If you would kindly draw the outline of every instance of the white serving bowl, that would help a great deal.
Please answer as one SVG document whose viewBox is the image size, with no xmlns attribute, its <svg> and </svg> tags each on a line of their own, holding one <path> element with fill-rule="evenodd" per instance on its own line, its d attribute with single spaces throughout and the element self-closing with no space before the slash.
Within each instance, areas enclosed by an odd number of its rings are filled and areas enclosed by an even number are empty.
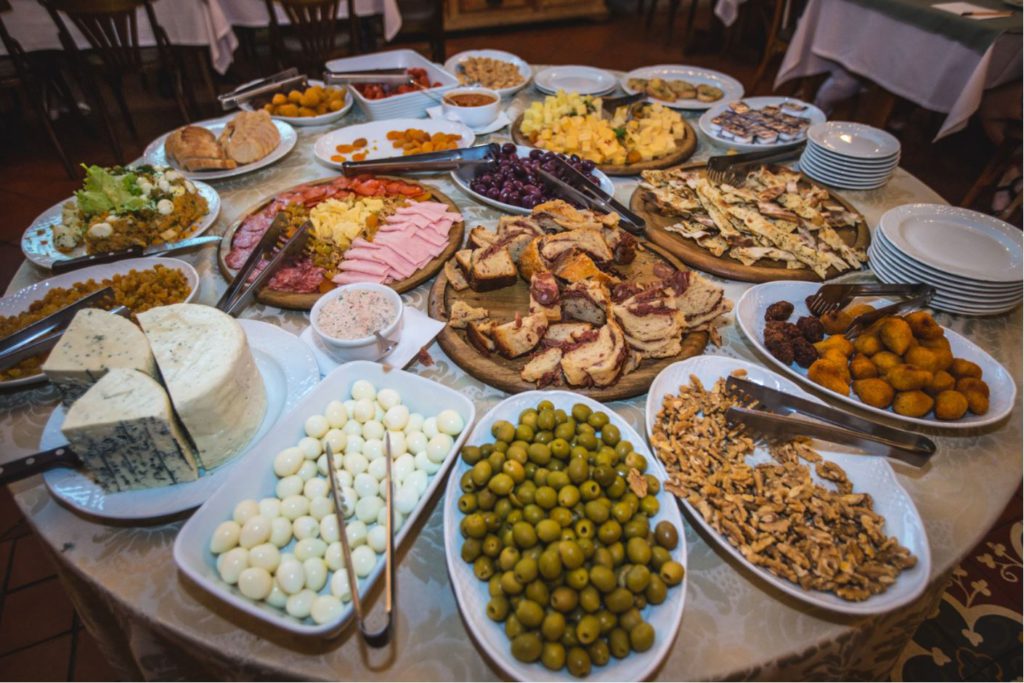
<svg viewBox="0 0 1024 683">
<path fill-rule="evenodd" d="M 445 115 L 454 114 L 458 119 L 471 128 L 479 128 L 494 122 L 500 112 L 501 98 L 498 92 L 487 88 L 475 87 L 454 88 L 445 93 L 442 100 L 442 109 Z M 463 94 L 484 95 L 494 99 L 488 104 L 476 106 L 463 106 L 452 103 L 451 99 Z"/>
<path fill-rule="evenodd" d="M 321 310 L 327 303 L 340 297 L 343 293 L 351 291 L 372 291 L 385 294 L 394 305 L 396 312 L 394 319 L 378 332 L 385 338 L 396 340 L 400 334 L 403 317 L 404 305 L 400 295 L 388 286 L 375 283 L 353 283 L 338 287 L 326 293 L 317 300 L 310 313 L 311 325 L 315 334 L 336 356 L 345 361 L 363 360 L 376 361 L 386 355 L 386 349 L 379 344 L 375 335 L 350 339 L 343 339 L 330 335 L 321 328 L 318 321 Z"/>
<path fill-rule="evenodd" d="M 458 79 L 438 65 L 431 62 L 413 50 L 407 48 L 351 57 L 336 59 L 327 62 L 325 66 L 328 71 L 348 72 L 398 68 L 405 69 L 415 67 L 424 68 L 432 83 L 437 82 L 439 86 L 417 91 L 409 92 L 381 99 L 371 100 L 365 97 L 355 88 L 350 88 L 350 92 L 356 103 L 370 120 L 377 120 L 397 118 L 420 118 L 425 116 L 427 108 L 438 105 L 444 92 L 459 85 Z"/>
</svg>

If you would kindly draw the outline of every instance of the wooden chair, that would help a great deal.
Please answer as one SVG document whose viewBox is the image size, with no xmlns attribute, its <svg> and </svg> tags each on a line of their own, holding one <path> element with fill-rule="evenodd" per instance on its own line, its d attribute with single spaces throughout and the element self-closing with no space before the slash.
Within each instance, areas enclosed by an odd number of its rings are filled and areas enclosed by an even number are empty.
<svg viewBox="0 0 1024 683">
<path fill-rule="evenodd" d="M 1 15 L 0 18 L 0 41 L 3 45 L 14 70 L 16 82 L 14 85 L 20 89 L 32 108 L 37 119 L 44 128 L 69 177 L 75 180 L 79 173 L 69 159 L 53 126 L 46 103 L 45 85 L 52 80 L 35 67 L 19 43 L 8 32 Z M 72 109 L 77 112 L 76 104 L 69 98 Z"/>
<path fill-rule="evenodd" d="M 698 0 L 689 0 L 690 3 L 684 28 L 684 50 L 692 40 L 695 28 L 695 20 Z M 679 7 L 683 0 L 669 0 L 667 25 L 666 44 L 670 44 L 674 30 L 675 18 Z M 653 21 L 654 15 L 658 6 L 658 0 L 651 0 L 651 4 L 647 7 L 647 14 L 645 20 L 645 28 L 649 31 Z"/>
<path fill-rule="evenodd" d="M 785 53 L 788 48 L 789 42 L 795 32 L 796 26 L 806 4 L 806 0 L 774 0 L 771 17 L 767 24 L 767 32 L 765 45 L 760 62 L 748 92 L 753 94 L 767 73 L 770 66 L 777 56 Z"/>
<path fill-rule="evenodd" d="M 337 36 L 338 12 L 340 0 L 265 0 L 270 20 L 270 41 L 275 60 L 281 68 L 296 65 L 312 75 L 322 73 L 324 63 L 338 54 Z M 353 55 L 360 52 L 359 22 L 353 0 L 346 0 L 348 15 L 348 48 Z M 286 37 L 285 28 L 279 24 L 274 8 L 275 3 L 283 9 L 290 23 Z M 299 58 L 294 58 L 286 46 L 286 38 L 294 38 L 299 46 Z"/>
<path fill-rule="evenodd" d="M 142 72 L 143 62 L 138 36 L 137 9 L 143 6 L 154 36 L 161 67 L 170 75 L 175 98 L 183 119 L 187 122 L 191 120 L 183 83 L 181 66 L 165 32 L 157 20 L 150 0 L 38 0 L 48 11 L 56 26 L 61 43 L 78 72 L 91 103 L 98 110 L 118 160 L 123 163 L 124 156 L 103 98 L 96 86 L 96 75 L 107 83 L 134 139 L 138 142 L 138 133 L 124 94 L 124 75 Z M 92 54 L 82 54 L 77 47 L 64 20 L 65 15 L 90 44 Z"/>
<path fill-rule="evenodd" d="M 419 42 L 426 42 L 430 45 L 431 59 L 436 62 L 441 63 L 445 61 L 446 55 L 444 21 L 444 0 L 398 0 L 398 4 L 402 17 L 402 28 L 394 40 L 398 41 Z"/>
</svg>

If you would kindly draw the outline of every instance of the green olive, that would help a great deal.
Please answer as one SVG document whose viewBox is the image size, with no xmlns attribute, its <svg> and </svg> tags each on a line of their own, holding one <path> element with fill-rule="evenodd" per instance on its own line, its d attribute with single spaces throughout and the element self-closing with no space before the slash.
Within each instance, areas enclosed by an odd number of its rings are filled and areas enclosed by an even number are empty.
<svg viewBox="0 0 1024 683">
<path fill-rule="evenodd" d="M 594 479 L 590 479 L 585 481 L 578 486 L 581 496 L 584 501 L 592 501 L 598 498 L 601 493 L 600 485 Z"/>
<path fill-rule="evenodd" d="M 596 450 L 598 442 L 595 434 L 584 432 L 578 434 L 576 438 L 576 445 L 589 451 Z"/>
<path fill-rule="evenodd" d="M 538 487 L 534 495 L 534 502 L 540 507 L 546 510 L 549 510 L 557 505 L 557 492 L 551 487 L 546 485 Z"/>
<path fill-rule="evenodd" d="M 552 431 L 540 430 L 535 433 L 534 439 L 534 443 L 539 444 L 545 445 L 550 443 L 554 439 L 554 435 Z"/>
<path fill-rule="evenodd" d="M 493 509 L 494 513 L 501 519 L 506 519 L 512 510 L 512 503 L 507 499 L 504 498 L 497 501 Z"/>
<path fill-rule="evenodd" d="M 546 467 L 541 467 L 536 469 L 532 479 L 538 488 L 546 485 L 547 481 L 547 477 L 550 472 L 550 469 Z"/>
<path fill-rule="evenodd" d="M 501 441 L 508 442 L 512 441 L 515 435 L 515 427 L 509 422 L 505 420 L 499 420 L 492 425 L 491 434 L 497 441 Z"/>
<path fill-rule="evenodd" d="M 535 504 L 528 504 L 523 509 L 523 520 L 531 525 L 535 525 L 545 518 L 544 510 Z"/>
<path fill-rule="evenodd" d="M 648 603 L 655 605 L 661 604 L 667 598 L 667 586 L 658 574 L 651 574 L 649 584 L 645 590 L 644 595 Z"/>
<path fill-rule="evenodd" d="M 601 634 L 606 635 L 618 625 L 618 619 L 616 616 L 606 609 L 602 609 L 597 614 L 598 619 L 601 626 Z"/>
<path fill-rule="evenodd" d="M 541 633 L 546 640 L 551 641 L 557 641 L 561 639 L 566 629 L 566 621 L 564 616 L 561 612 L 555 611 L 548 611 L 545 616 L 540 628 Z"/>
<path fill-rule="evenodd" d="M 589 582 L 589 574 L 586 568 L 582 566 L 568 572 L 565 576 L 565 582 L 569 587 L 579 591 L 585 588 Z"/>
<path fill-rule="evenodd" d="M 614 503 L 610 513 L 619 524 L 626 524 L 633 515 L 631 506 L 624 499 Z"/>
<path fill-rule="evenodd" d="M 577 487 L 570 484 L 559 489 L 558 494 L 558 502 L 562 507 L 571 508 L 575 506 L 580 501 L 580 493 Z"/>
<path fill-rule="evenodd" d="M 561 533 L 561 528 L 558 523 L 550 519 L 543 519 L 536 524 L 535 528 L 536 534 L 539 540 L 544 543 L 549 543 L 559 538 Z"/>
<path fill-rule="evenodd" d="M 526 446 L 522 445 L 523 442 L 519 442 L 517 441 L 512 444 L 506 452 L 506 462 L 513 461 L 523 465 L 525 465 L 528 459 L 528 445 Z"/>
<path fill-rule="evenodd" d="M 636 625 L 643 622 L 643 618 L 641 612 L 636 608 L 634 607 L 619 615 L 618 620 L 618 625 L 628 632 Z"/>
<path fill-rule="evenodd" d="M 522 600 L 515 609 L 515 614 L 517 618 L 523 626 L 530 629 L 539 627 L 544 617 L 544 609 L 537 603 L 530 600 Z"/>
<path fill-rule="evenodd" d="M 619 428 L 612 424 L 606 424 L 601 430 L 601 438 L 604 444 L 614 447 L 620 442 L 621 437 Z"/>
<path fill-rule="evenodd" d="M 593 524 L 598 526 L 604 523 L 608 519 L 610 512 L 602 503 L 597 500 L 590 500 L 585 503 L 584 512 L 587 519 Z"/>
<path fill-rule="evenodd" d="M 493 509 L 497 501 L 497 497 L 493 492 L 487 488 L 483 488 L 477 492 L 477 504 L 479 509 L 483 511 L 489 511 Z"/>
<path fill-rule="evenodd" d="M 600 623 L 596 616 L 589 614 L 580 619 L 576 626 L 576 632 L 577 638 L 582 645 L 588 645 L 594 642 L 600 634 Z"/>
<path fill-rule="evenodd" d="M 630 644 L 633 650 L 640 652 L 644 652 L 650 649 L 654 643 L 655 635 L 654 629 L 648 622 L 642 622 L 632 628 L 629 633 Z"/>
<path fill-rule="evenodd" d="M 513 459 L 509 459 L 503 464 L 502 473 L 510 477 L 515 484 L 521 484 L 525 482 L 526 476 L 524 465 Z"/>
<path fill-rule="evenodd" d="M 553 642 L 545 642 L 542 649 L 541 662 L 546 668 L 552 671 L 559 671 L 565 666 L 566 658 L 566 652 L 564 647 L 561 643 Z"/>
<path fill-rule="evenodd" d="M 479 539 L 486 535 L 486 524 L 482 514 L 478 513 L 474 513 L 465 517 L 460 524 L 460 529 L 463 535 L 468 538 L 474 538 Z"/>
<path fill-rule="evenodd" d="M 570 419 L 567 414 L 563 409 L 555 409 L 555 418 L 556 424 L 561 424 L 565 422 Z"/>
<path fill-rule="evenodd" d="M 472 469 L 463 473 L 460 478 L 460 489 L 465 493 L 472 493 L 478 489 L 472 478 Z"/>
<path fill-rule="evenodd" d="M 597 536 L 601 543 L 607 546 L 615 543 L 622 537 L 622 527 L 615 519 L 609 519 L 602 524 L 598 529 Z"/>
<path fill-rule="evenodd" d="M 671 560 L 662 565 L 659 571 L 659 575 L 666 585 L 671 587 L 677 585 L 683 580 L 685 572 L 681 564 L 673 560 Z"/>
<path fill-rule="evenodd" d="M 579 642 L 576 633 L 575 628 L 571 626 L 568 626 L 560 642 L 567 648 L 571 648 L 579 646 Z"/>
<path fill-rule="evenodd" d="M 571 412 L 573 419 L 579 422 L 586 422 L 593 412 L 586 404 L 578 403 L 573 405 Z"/>
<path fill-rule="evenodd" d="M 595 549 L 595 553 L 592 560 L 594 566 L 603 566 L 611 569 L 614 565 L 613 559 L 611 553 L 607 548 L 600 546 Z"/>
<path fill-rule="evenodd" d="M 654 571 L 660 572 L 661 567 L 667 562 L 671 560 L 671 555 L 667 549 L 659 545 L 652 546 L 652 556 L 649 564 Z"/>
<path fill-rule="evenodd" d="M 514 573 L 516 578 L 520 583 L 525 584 L 532 582 L 538 576 L 538 562 L 530 558 L 522 558 L 514 565 Z"/>
<path fill-rule="evenodd" d="M 491 455 L 487 457 L 486 461 L 480 461 L 483 462 L 487 462 L 490 466 L 492 471 L 496 472 L 500 470 L 506 459 L 504 452 L 496 449 Z"/>
<path fill-rule="evenodd" d="M 497 596 L 491 598 L 487 605 L 486 610 L 487 616 L 495 622 L 501 622 L 505 620 L 509 613 L 509 601 L 503 596 Z"/>
<path fill-rule="evenodd" d="M 560 586 L 551 592 L 550 600 L 550 604 L 553 609 L 563 613 L 568 613 L 574 610 L 578 604 L 578 593 L 574 590 L 566 586 Z"/>
<path fill-rule="evenodd" d="M 586 677 L 591 672 L 591 663 L 588 653 L 582 648 L 577 646 L 569 649 L 566 659 L 566 664 L 569 671 L 573 676 L 580 678 Z"/>
<path fill-rule="evenodd" d="M 647 541 L 643 538 L 638 537 L 634 537 L 627 540 L 626 551 L 627 556 L 632 563 L 645 565 L 651 560 L 651 548 Z"/>
<path fill-rule="evenodd" d="M 538 569 L 541 576 L 548 580 L 553 580 L 560 576 L 562 572 L 562 565 L 559 553 L 555 550 L 547 550 L 542 553 L 538 562 Z"/>
<path fill-rule="evenodd" d="M 534 427 L 529 424 L 521 422 L 516 428 L 515 433 L 516 438 L 525 441 L 530 442 L 534 441 L 535 431 Z"/>
<path fill-rule="evenodd" d="M 467 538 L 463 543 L 460 553 L 463 560 L 468 563 L 474 562 L 481 554 L 481 541 L 474 538 Z"/>
<path fill-rule="evenodd" d="M 633 596 L 628 589 L 622 587 L 618 587 L 605 596 L 605 605 L 613 614 L 620 614 L 633 607 Z"/>
<path fill-rule="evenodd" d="M 605 491 L 606 494 L 610 499 L 615 500 L 620 499 L 627 489 L 627 485 L 625 480 L 623 477 L 616 474 L 612 483 L 606 486 Z"/>
<path fill-rule="evenodd" d="M 511 646 L 512 655 L 518 660 L 527 663 L 531 663 L 536 661 L 541 657 L 543 646 L 540 638 L 537 633 L 529 632 L 524 632 L 512 639 Z"/>
<path fill-rule="evenodd" d="M 611 467 L 606 465 L 597 465 L 592 472 L 593 479 L 602 487 L 607 487 L 614 481 L 615 473 Z"/>
<path fill-rule="evenodd" d="M 489 580 L 494 574 L 494 567 L 492 558 L 481 556 L 474 561 L 474 574 L 479 580 L 484 581 Z"/>
<path fill-rule="evenodd" d="M 633 517 L 623 528 L 623 532 L 627 540 L 637 537 L 645 540 L 650 531 L 649 524 L 646 517 L 639 515 Z"/>
<path fill-rule="evenodd" d="M 601 599 L 601 595 L 595 587 L 587 585 L 579 593 L 579 604 L 581 609 L 585 612 L 590 613 L 594 613 L 601 609 L 602 604 Z M 581 569 L 576 571 L 586 571 Z"/>
<path fill-rule="evenodd" d="M 504 547 L 498 558 L 498 566 L 503 571 L 508 571 L 512 570 L 520 559 L 520 553 L 515 547 Z"/>
<path fill-rule="evenodd" d="M 559 555 L 561 559 L 563 566 L 571 570 L 581 567 L 584 561 L 583 551 L 576 542 L 571 541 L 561 541 L 558 547 Z"/>
<path fill-rule="evenodd" d="M 590 583 L 603 593 L 608 593 L 617 586 L 615 573 L 607 566 L 601 565 L 591 566 L 589 578 Z"/>
<path fill-rule="evenodd" d="M 530 461 L 538 465 L 547 465 L 551 460 L 552 454 L 552 450 L 549 444 L 535 442 L 531 444 L 527 450 L 527 454 Z"/>
<path fill-rule="evenodd" d="M 504 596 L 504 594 L 500 586 L 500 576 L 494 574 L 488 581 L 488 593 L 490 597 Z"/>
<path fill-rule="evenodd" d="M 538 410 L 534 408 L 527 408 L 520 413 L 518 421 L 521 424 L 526 424 L 532 427 L 536 427 L 538 414 Z"/>
<path fill-rule="evenodd" d="M 620 541 L 607 546 L 612 556 L 614 566 L 616 567 L 621 565 L 625 560 L 625 545 Z"/>
<path fill-rule="evenodd" d="M 562 507 L 556 507 L 550 511 L 549 518 L 557 522 L 561 527 L 565 528 L 572 524 L 573 520 L 572 512 L 566 508 Z"/>
<path fill-rule="evenodd" d="M 547 410 L 555 411 L 555 406 L 550 400 L 546 400 L 546 399 L 539 402 L 536 408 L 538 413 Z"/>
<path fill-rule="evenodd" d="M 482 457 L 481 449 L 476 446 L 464 446 L 461 451 L 461 455 L 464 462 L 471 466 L 478 462 Z"/>
<path fill-rule="evenodd" d="M 578 538 L 582 538 L 589 539 L 593 537 L 595 532 L 593 523 L 588 519 L 583 518 L 577 521 L 574 528 L 576 534 Z"/>
<path fill-rule="evenodd" d="M 608 644 L 603 640 L 597 640 L 588 647 L 587 651 L 593 665 L 598 666 L 603 666 L 607 664 L 610 659 L 610 652 Z"/>
<path fill-rule="evenodd" d="M 536 544 L 537 540 L 537 536 L 533 526 L 524 520 L 513 525 L 513 534 L 516 544 L 520 549 L 529 548 Z"/>
<path fill-rule="evenodd" d="M 626 575 L 625 579 L 626 587 L 634 593 L 644 592 L 650 583 L 651 577 L 651 572 L 646 566 L 637 564 L 633 566 Z"/>
<path fill-rule="evenodd" d="M 620 440 L 614 447 L 615 451 L 620 458 L 624 458 L 627 455 L 634 450 L 634 446 L 630 441 L 626 440 Z"/>
<path fill-rule="evenodd" d="M 508 615 L 507 619 L 505 621 L 505 629 L 506 635 L 510 640 L 513 639 L 525 631 L 525 629 L 515 616 L 514 613 Z"/>
<path fill-rule="evenodd" d="M 471 470 L 473 483 L 479 488 L 485 486 L 492 476 L 492 468 L 488 460 L 483 460 L 476 463 Z"/>
<path fill-rule="evenodd" d="M 639 454 L 634 451 L 628 454 L 625 459 L 625 464 L 628 468 L 637 470 L 643 474 L 646 470 L 648 465 L 647 460 L 644 456 Z"/>
<path fill-rule="evenodd" d="M 648 495 L 657 495 L 660 491 L 661 485 L 658 479 L 654 476 L 650 474 L 646 474 L 644 475 L 648 490 Z"/>
<path fill-rule="evenodd" d="M 554 409 L 541 409 L 538 415 L 537 426 L 542 430 L 553 430 L 556 426 Z"/>
<path fill-rule="evenodd" d="M 587 420 L 588 424 L 598 431 L 609 424 L 609 418 L 607 414 L 602 411 L 597 411 L 599 412 L 592 413 Z"/>
<path fill-rule="evenodd" d="M 640 510 L 649 517 L 653 517 L 657 515 L 660 509 L 660 505 L 657 499 L 652 495 L 645 495 L 640 502 Z"/>
<path fill-rule="evenodd" d="M 493 442 L 488 444 L 485 444 L 480 447 L 482 457 L 485 458 L 489 457 L 494 451 L 494 446 Z"/>
<path fill-rule="evenodd" d="M 619 659 L 626 657 L 629 653 L 631 649 L 628 632 L 621 628 L 614 628 L 609 634 L 608 638 L 609 648 L 612 655 Z"/>
<path fill-rule="evenodd" d="M 547 485 L 557 491 L 570 483 L 568 474 L 563 471 L 553 471 L 548 476 L 547 481 Z"/>
<path fill-rule="evenodd" d="M 501 540 L 495 534 L 487 534 L 483 540 L 481 548 L 484 555 L 490 558 L 494 559 L 498 557 L 503 547 Z"/>
<path fill-rule="evenodd" d="M 497 496 L 507 496 L 514 487 L 515 483 L 512 477 L 503 472 L 494 475 L 488 483 L 488 489 Z"/>
<path fill-rule="evenodd" d="M 542 579 L 537 579 L 527 585 L 524 594 L 526 598 L 542 605 L 549 605 L 550 593 L 548 588 Z"/>
<path fill-rule="evenodd" d="M 523 520 L 523 509 L 514 509 L 509 511 L 505 518 L 505 522 L 510 525 L 514 525 L 514 524 Z"/>
<path fill-rule="evenodd" d="M 659 546 L 668 550 L 674 550 L 678 544 L 678 532 L 674 525 L 667 520 L 663 520 L 656 525 L 655 530 L 655 539 Z"/>
<path fill-rule="evenodd" d="M 561 440 L 567 443 L 575 437 L 576 433 L 576 427 L 574 422 L 564 422 L 557 425 L 554 432 L 556 438 L 555 441 Z M 556 457 L 566 457 L 556 453 L 555 454 Z M 565 455 L 569 454 L 566 451 Z"/>
</svg>

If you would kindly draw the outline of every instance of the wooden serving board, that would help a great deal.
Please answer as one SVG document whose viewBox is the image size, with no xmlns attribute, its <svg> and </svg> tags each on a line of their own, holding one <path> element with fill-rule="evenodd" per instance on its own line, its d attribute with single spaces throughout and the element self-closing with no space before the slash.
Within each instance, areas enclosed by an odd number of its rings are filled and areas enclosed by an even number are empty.
<svg viewBox="0 0 1024 683">
<path fill-rule="evenodd" d="M 537 385 L 521 380 L 520 373 L 532 354 L 526 354 L 516 359 L 507 359 L 496 353 L 484 354 L 468 342 L 465 331 L 446 326 L 436 338 L 444 351 L 460 368 L 481 381 L 511 394 L 536 389 Z M 449 285 L 446 275 L 442 270 L 431 288 L 428 301 L 428 313 L 435 319 L 447 321 L 451 305 L 459 299 L 472 306 L 487 308 L 491 317 L 502 322 L 514 319 L 516 313 L 527 314 L 529 307 L 529 285 L 521 278 L 512 286 L 490 292 L 476 292 L 468 288 L 458 292 Z M 690 332 L 683 340 L 683 350 L 679 355 L 667 358 L 644 360 L 633 372 L 623 376 L 612 386 L 600 388 L 565 387 L 601 401 L 624 399 L 645 393 L 658 373 L 669 364 L 703 353 L 709 338 L 708 332 Z M 616 267 L 625 280 L 642 282 L 657 279 L 653 274 L 654 264 L 667 263 L 679 270 L 689 270 L 668 252 L 655 245 L 643 242 L 638 245 L 636 259 L 630 265 Z"/>
<path fill-rule="evenodd" d="M 660 158 L 633 164 L 616 165 L 610 164 L 601 164 L 596 167 L 607 175 L 620 176 L 627 176 L 636 175 L 645 170 L 662 169 L 680 164 L 691 156 L 695 150 L 697 141 L 696 133 L 690 124 L 684 119 L 684 135 L 676 140 L 676 152 Z M 530 138 L 519 131 L 524 118 L 524 114 L 520 114 L 513 123 L 511 128 L 513 141 L 517 144 L 526 146 L 535 147 Z"/>
<path fill-rule="evenodd" d="M 442 252 L 410 277 L 403 280 L 390 283 L 390 287 L 399 293 L 403 293 L 416 287 L 434 276 L 461 246 L 464 235 L 464 220 L 453 224 L 450 230 L 448 243 Z M 334 177 L 303 183 L 291 188 L 284 189 L 247 210 L 237 221 L 230 226 L 220 244 L 218 258 L 218 265 L 223 276 L 230 282 L 238 272 L 229 267 L 225 260 L 230 251 L 235 232 L 246 218 L 266 206 L 278 194 L 291 191 L 298 187 L 321 184 L 332 181 Z M 257 294 L 256 299 L 261 303 L 287 309 L 308 310 L 323 294 L 322 292 L 306 293 L 296 293 L 271 290 L 265 287 Z M 382 175 L 377 178 L 392 180 L 399 180 L 405 183 L 420 186 L 431 195 L 432 200 L 447 204 L 451 211 L 462 214 L 454 201 L 444 194 L 430 186 L 404 178 Z"/>
<path fill-rule="evenodd" d="M 823 280 L 810 268 L 787 269 L 784 262 L 764 258 L 749 266 L 727 255 L 716 256 L 697 244 L 696 241 L 666 230 L 666 227 L 677 222 L 677 218 L 661 215 L 653 204 L 647 201 L 645 190 L 638 185 L 630 199 L 630 209 L 646 220 L 647 239 L 664 248 L 693 268 L 725 278 L 749 282 L 759 283 L 782 280 L 797 280 L 819 282 Z M 831 198 L 862 218 L 856 226 L 835 230 L 845 243 L 854 248 L 866 249 L 870 241 L 870 231 L 862 215 L 849 203 L 829 190 Z M 849 271 L 841 271 L 831 268 L 824 279 L 830 279 Z M 682 166 L 683 169 L 705 168 L 706 164 L 702 162 Z M 804 180 L 813 185 L 820 186 L 804 176 Z"/>
</svg>

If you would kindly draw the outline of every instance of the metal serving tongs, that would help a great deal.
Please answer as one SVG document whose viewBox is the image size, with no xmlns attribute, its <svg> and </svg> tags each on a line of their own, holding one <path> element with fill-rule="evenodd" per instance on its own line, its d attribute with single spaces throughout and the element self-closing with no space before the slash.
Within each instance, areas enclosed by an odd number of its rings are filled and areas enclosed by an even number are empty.
<svg viewBox="0 0 1024 683">
<path fill-rule="evenodd" d="M 725 413 L 729 423 L 740 424 L 771 440 L 775 438 L 789 438 L 800 435 L 858 447 L 870 454 L 888 456 L 916 467 L 924 466 L 937 449 L 935 443 L 923 436 L 863 419 L 848 413 L 736 377 L 728 377 L 726 387 L 736 395 L 757 401 L 764 410 L 736 407 L 729 408 Z M 794 412 L 815 419 L 811 420 L 791 416 Z"/>
<path fill-rule="evenodd" d="M 905 300 L 894 303 L 859 316 L 852 321 L 844 336 L 850 340 L 854 339 L 875 322 L 885 317 L 894 315 L 903 311 L 927 305 L 936 292 L 936 288 L 928 285 L 922 285 L 917 295 Z"/>
<path fill-rule="evenodd" d="M 457 149 L 404 156 L 399 156 L 376 160 L 356 161 L 347 161 L 342 163 L 341 168 L 343 175 L 351 177 L 365 173 L 384 174 L 394 174 L 456 170 L 467 166 L 492 167 L 501 147 L 496 143 Z"/>
<path fill-rule="evenodd" d="M 758 151 L 731 155 L 725 155 L 713 156 L 707 160 L 707 179 L 715 184 L 726 184 L 737 185 L 742 183 L 751 168 L 770 162 L 776 162 L 797 156 L 802 152 L 805 142 L 795 147 L 779 150 Z"/>
<path fill-rule="evenodd" d="M 365 642 L 372 647 L 382 647 L 390 641 L 393 622 L 394 594 L 395 589 L 394 574 L 393 494 L 392 477 L 392 454 L 389 434 L 385 432 L 384 455 L 386 459 L 385 479 L 387 483 L 386 502 L 386 533 L 385 604 L 386 624 L 376 632 L 368 632 L 358 588 L 358 583 L 351 557 L 351 549 L 344 520 L 344 496 L 335 479 L 335 471 L 331 444 L 325 444 L 329 473 L 329 485 L 334 503 L 334 513 L 338 521 L 339 537 L 342 547 L 345 569 L 349 584 L 358 629 Z"/>
<path fill-rule="evenodd" d="M 540 175 L 545 180 L 573 199 L 587 207 L 606 213 L 616 213 L 620 215 L 623 227 L 633 234 L 642 235 L 647 231 L 644 219 L 619 202 L 614 197 L 606 192 L 559 156 L 555 156 L 553 161 L 565 177 L 560 178 L 540 168 Z"/>
<path fill-rule="evenodd" d="M 67 323 L 50 331 L 34 337 L 12 349 L 0 354 L 0 370 L 10 368 L 25 359 L 51 350 L 56 346 L 67 329 Z M 120 305 L 108 310 L 109 313 L 127 317 L 131 311 L 125 306 Z"/>
<path fill-rule="evenodd" d="M 51 314 L 7 336 L 0 339 L 0 356 L 6 356 L 39 339 L 57 332 L 63 333 L 79 310 L 96 306 L 103 301 L 112 301 L 114 293 L 112 288 L 108 286 L 95 291 Z"/>
<path fill-rule="evenodd" d="M 281 239 L 284 229 L 289 225 L 286 213 L 279 212 L 274 220 L 216 304 L 217 308 L 234 317 L 245 308 L 266 281 L 276 270 L 285 259 L 300 252 L 305 248 L 309 236 L 310 225 L 308 221 L 304 223 L 274 252 Z M 263 260 L 266 255 L 268 263 L 254 278 L 252 274 Z"/>
<path fill-rule="evenodd" d="M 325 71 L 323 77 L 326 85 L 338 85 L 368 83 L 377 83 L 401 85 L 415 83 L 405 68 L 386 68 L 388 69 L 353 71 L 354 72 Z"/>
<path fill-rule="evenodd" d="M 230 92 L 217 96 L 224 109 L 229 109 L 260 95 L 298 86 L 306 87 L 307 81 L 306 75 L 299 73 L 297 68 L 293 67 L 260 79 L 254 80 L 239 86 Z"/>
</svg>

